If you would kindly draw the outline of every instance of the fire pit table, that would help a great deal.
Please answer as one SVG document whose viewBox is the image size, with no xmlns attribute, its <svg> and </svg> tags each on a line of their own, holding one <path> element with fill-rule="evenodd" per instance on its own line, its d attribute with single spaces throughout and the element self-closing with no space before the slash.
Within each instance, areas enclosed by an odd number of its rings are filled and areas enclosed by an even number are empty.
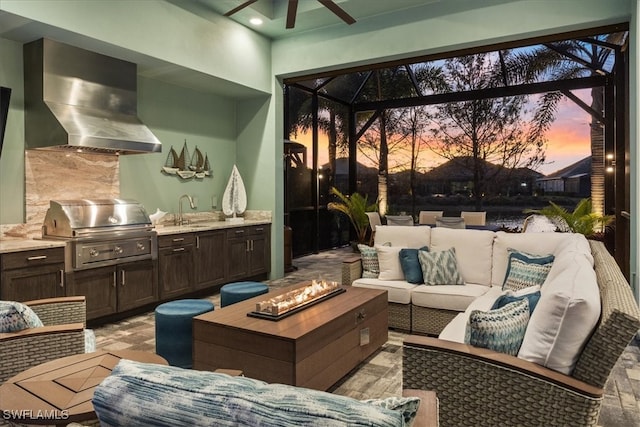
<svg viewBox="0 0 640 427">
<path fill-rule="evenodd" d="M 270 292 L 194 318 L 193 331 L 193 368 L 199 370 L 234 369 L 242 370 L 246 376 L 266 381 L 324 390 L 329 388 L 384 344 L 388 338 L 388 307 L 386 291 L 345 286 L 337 286 L 341 291 L 319 301 L 315 300 L 307 307 L 279 319 L 264 318 L 254 313 L 268 301 L 288 293 L 297 294 L 299 289 L 312 284 L 304 283 Z"/>
</svg>

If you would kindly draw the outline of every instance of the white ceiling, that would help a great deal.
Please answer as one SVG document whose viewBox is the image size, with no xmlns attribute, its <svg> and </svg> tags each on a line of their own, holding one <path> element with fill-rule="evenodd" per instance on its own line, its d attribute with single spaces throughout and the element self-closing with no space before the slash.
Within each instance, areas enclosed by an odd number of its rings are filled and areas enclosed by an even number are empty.
<svg viewBox="0 0 640 427">
<path fill-rule="evenodd" d="M 327 28 L 333 26 L 348 26 L 344 21 L 316 0 L 299 0 L 294 29 L 286 29 L 286 19 L 288 7 L 288 0 L 257 0 L 256 2 L 233 14 L 229 18 L 263 35 L 273 39 L 293 36 L 308 31 Z M 388 16 L 390 25 L 395 23 L 394 15 L 401 13 L 406 17 L 406 9 L 413 9 L 421 15 L 425 6 L 445 0 L 333 0 L 336 4 L 357 21 L 351 25 L 357 32 L 357 27 L 368 19 L 383 15 Z M 173 4 L 206 18 L 207 14 L 214 13 L 221 16 L 242 4 L 247 0 L 168 0 Z M 264 23 L 259 26 L 252 25 L 249 21 L 253 18 L 260 18 Z"/>
</svg>

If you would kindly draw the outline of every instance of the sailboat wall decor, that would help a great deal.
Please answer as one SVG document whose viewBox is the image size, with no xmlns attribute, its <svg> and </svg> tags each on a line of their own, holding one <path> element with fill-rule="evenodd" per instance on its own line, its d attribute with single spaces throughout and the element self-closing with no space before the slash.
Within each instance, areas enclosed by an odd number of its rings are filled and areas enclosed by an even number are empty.
<svg viewBox="0 0 640 427">
<path fill-rule="evenodd" d="M 230 177 L 223 195 L 222 204 L 222 208 L 223 212 L 226 217 L 225 220 L 231 222 L 244 222 L 244 218 L 237 216 L 242 215 L 245 211 L 247 206 L 247 199 L 245 187 L 242 179 L 236 166 L 234 164 Z"/>
<path fill-rule="evenodd" d="M 200 179 L 213 176 L 207 154 L 203 155 L 196 145 L 193 156 L 190 156 L 186 140 L 179 154 L 171 147 L 164 165 L 160 171 L 168 175 L 175 175 L 185 180 L 195 178 Z"/>
</svg>

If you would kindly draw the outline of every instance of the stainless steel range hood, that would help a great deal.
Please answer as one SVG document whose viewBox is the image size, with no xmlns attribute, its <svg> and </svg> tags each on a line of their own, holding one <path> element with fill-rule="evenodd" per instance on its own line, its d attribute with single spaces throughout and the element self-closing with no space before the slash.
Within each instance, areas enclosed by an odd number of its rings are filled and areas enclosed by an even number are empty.
<svg viewBox="0 0 640 427">
<path fill-rule="evenodd" d="M 137 77 L 136 64 L 46 39 L 41 39 L 24 45 L 25 103 L 25 136 L 27 149 L 62 149 L 117 154 L 127 154 L 161 152 L 161 143 L 137 116 Z"/>
</svg>

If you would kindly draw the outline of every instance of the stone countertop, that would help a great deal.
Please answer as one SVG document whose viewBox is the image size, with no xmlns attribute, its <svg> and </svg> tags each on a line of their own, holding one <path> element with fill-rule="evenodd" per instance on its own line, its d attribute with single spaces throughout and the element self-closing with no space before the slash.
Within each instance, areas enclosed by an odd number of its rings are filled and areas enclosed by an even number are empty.
<svg viewBox="0 0 640 427">
<path fill-rule="evenodd" d="M 154 228 L 159 236 L 166 235 L 205 231 L 210 230 L 242 227 L 260 225 L 271 225 L 271 220 L 246 220 L 240 223 L 225 221 L 212 221 L 194 222 L 183 226 L 163 225 L 159 225 Z M 66 241 L 62 240 L 29 239 L 25 238 L 23 239 L 0 239 L 0 253 L 6 253 L 63 247 L 66 245 Z"/>
<path fill-rule="evenodd" d="M 197 232 L 220 229 L 243 227 L 259 225 L 271 225 L 271 220 L 244 220 L 243 222 L 215 221 L 193 222 L 193 223 L 180 226 L 168 225 L 158 225 L 154 228 L 159 236 L 184 233 Z"/>
<path fill-rule="evenodd" d="M 27 239 L 18 239 L 14 240 L 0 240 L 0 253 L 7 253 L 31 250 L 36 250 L 54 248 L 63 247 L 66 245 L 66 241 L 54 240 Z"/>
</svg>

